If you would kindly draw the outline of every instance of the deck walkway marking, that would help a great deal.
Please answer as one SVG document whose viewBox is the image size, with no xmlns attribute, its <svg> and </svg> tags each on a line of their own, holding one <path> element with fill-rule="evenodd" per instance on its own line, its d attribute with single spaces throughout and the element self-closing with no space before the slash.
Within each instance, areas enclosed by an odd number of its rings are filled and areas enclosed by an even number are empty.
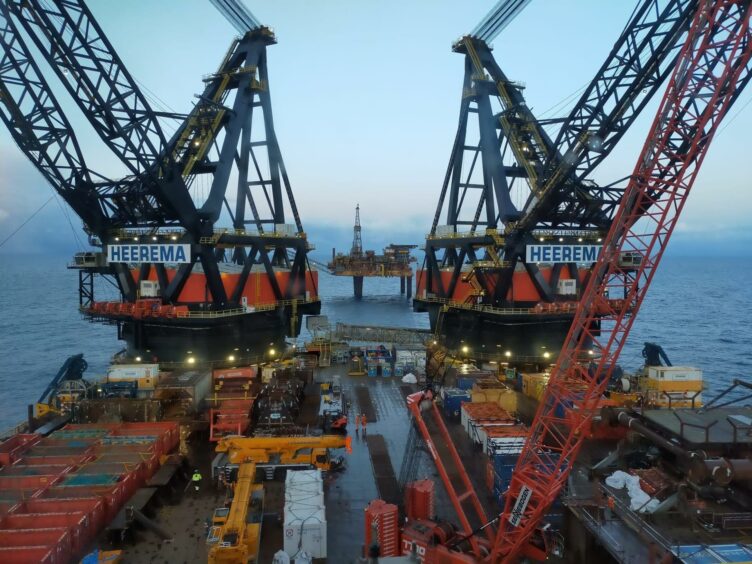
<svg viewBox="0 0 752 564">
<path fill-rule="evenodd" d="M 368 423 L 372 423 L 378 421 L 378 420 L 371 396 L 369 388 L 362 385 L 353 387 L 360 414 L 365 414 Z"/>
<path fill-rule="evenodd" d="M 366 440 L 371 461 L 376 484 L 380 498 L 389 503 L 400 505 L 401 501 L 400 489 L 388 451 L 387 445 L 383 435 L 377 434 L 366 434 Z"/>
</svg>

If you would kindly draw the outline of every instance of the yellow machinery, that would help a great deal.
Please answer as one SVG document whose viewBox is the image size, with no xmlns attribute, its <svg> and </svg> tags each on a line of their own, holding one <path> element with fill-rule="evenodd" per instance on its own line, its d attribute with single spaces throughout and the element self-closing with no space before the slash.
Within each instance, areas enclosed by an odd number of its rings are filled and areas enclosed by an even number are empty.
<svg viewBox="0 0 752 564">
<path fill-rule="evenodd" d="M 207 540 L 210 544 L 208 559 L 209 564 L 230 564 L 256 562 L 258 557 L 259 546 L 263 513 L 263 500 L 264 492 L 262 484 L 254 484 L 256 469 L 255 463 L 247 462 L 239 465 L 237 481 L 234 486 L 234 493 L 232 503 L 226 519 L 221 526 L 213 528 Z"/>
<path fill-rule="evenodd" d="M 209 564 L 237 564 L 257 561 L 260 540 L 264 490 L 262 484 L 254 484 L 257 464 L 302 465 L 313 466 L 322 470 L 329 470 L 335 465 L 329 454 L 329 449 L 344 448 L 351 453 L 351 437 L 339 435 L 324 435 L 316 437 L 227 437 L 220 439 L 216 452 L 226 452 L 230 463 L 239 465 L 232 503 L 228 513 L 215 519 L 207 541 L 210 545 L 208 559 Z"/>
<path fill-rule="evenodd" d="M 221 439 L 216 448 L 216 452 L 226 452 L 230 464 L 239 464 L 251 460 L 257 464 L 300 465 L 312 466 L 327 471 L 336 465 L 329 453 L 330 449 L 345 448 L 348 453 L 352 451 L 351 442 L 351 437 L 340 435 L 320 435 L 322 436 L 246 437 L 226 437 Z"/>
</svg>

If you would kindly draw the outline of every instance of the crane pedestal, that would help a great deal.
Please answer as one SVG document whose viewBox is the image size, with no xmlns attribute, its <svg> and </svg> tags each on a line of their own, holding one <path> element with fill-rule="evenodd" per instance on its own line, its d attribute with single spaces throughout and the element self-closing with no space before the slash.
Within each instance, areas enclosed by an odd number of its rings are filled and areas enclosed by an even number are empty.
<svg viewBox="0 0 752 564">
<path fill-rule="evenodd" d="M 405 294 L 409 300 L 412 296 L 412 276 L 404 276 L 400 278 L 400 293 Z"/>
<path fill-rule="evenodd" d="M 354 294 L 355 298 L 360 299 L 363 297 L 363 276 L 353 276 L 353 280 Z"/>
</svg>

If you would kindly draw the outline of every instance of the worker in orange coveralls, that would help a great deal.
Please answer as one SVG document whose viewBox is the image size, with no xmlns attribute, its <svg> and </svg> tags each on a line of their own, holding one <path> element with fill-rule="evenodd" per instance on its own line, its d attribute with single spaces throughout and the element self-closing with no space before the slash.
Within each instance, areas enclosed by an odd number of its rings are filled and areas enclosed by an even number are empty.
<svg viewBox="0 0 752 564">
<path fill-rule="evenodd" d="M 607 501 L 608 510 L 606 511 L 606 515 L 607 519 L 611 519 L 615 508 L 615 500 L 613 496 L 609 495 Z"/>
</svg>

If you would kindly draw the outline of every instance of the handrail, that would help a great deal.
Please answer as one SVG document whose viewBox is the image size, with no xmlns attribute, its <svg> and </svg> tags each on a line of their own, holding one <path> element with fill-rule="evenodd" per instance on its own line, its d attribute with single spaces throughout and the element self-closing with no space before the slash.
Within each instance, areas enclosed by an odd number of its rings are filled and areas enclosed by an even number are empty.
<svg viewBox="0 0 752 564">
<path fill-rule="evenodd" d="M 308 299 L 295 299 L 279 300 L 274 302 L 251 305 L 247 307 L 233 308 L 220 310 L 192 311 L 175 310 L 173 315 L 153 315 L 153 310 L 145 310 L 140 313 L 142 317 L 156 318 L 207 319 L 211 319 L 229 317 L 262 311 L 272 311 L 279 308 L 289 306 L 295 307 L 318 302 L 318 297 Z M 92 307 L 80 306 L 79 311 L 84 315 L 95 317 L 109 318 L 116 317 L 132 317 L 134 312 L 106 311 L 92 311 Z M 98 302 L 101 303 L 129 303 L 127 302 L 117 301 L 119 302 Z"/>
<path fill-rule="evenodd" d="M 300 238 L 305 239 L 307 236 L 305 232 L 289 232 L 267 231 L 262 232 L 257 230 L 249 230 L 225 228 L 221 228 L 219 229 L 215 229 L 212 236 L 201 237 L 199 241 L 202 244 L 209 244 L 218 242 L 221 237 L 225 235 L 250 236 L 256 237 L 283 238 Z"/>
<path fill-rule="evenodd" d="M 429 302 L 440 303 L 448 307 L 474 311 L 494 313 L 502 315 L 513 315 L 539 313 L 532 308 L 500 308 L 492 306 L 465 303 L 452 300 L 446 298 L 430 297 L 422 297 L 418 300 Z"/>
</svg>

